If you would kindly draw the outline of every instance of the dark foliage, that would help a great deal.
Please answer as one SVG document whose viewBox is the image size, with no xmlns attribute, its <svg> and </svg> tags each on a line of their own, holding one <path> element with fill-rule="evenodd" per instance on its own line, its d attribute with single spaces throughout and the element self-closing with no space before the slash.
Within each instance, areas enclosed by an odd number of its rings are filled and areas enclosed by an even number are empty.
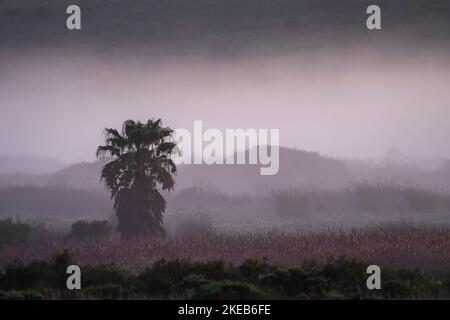
<svg viewBox="0 0 450 320">
<path fill-rule="evenodd" d="M 71 258 L 67 251 L 66 251 L 61 254 L 54 257 L 52 264 L 42 261 L 35 261 L 27 265 L 19 264 L 13 264 L 6 267 L 0 275 L 0 288 L 7 291 L 16 290 L 40 289 L 44 294 L 47 289 L 63 289 L 66 285 L 66 267 L 72 263 Z"/>
<path fill-rule="evenodd" d="M 71 229 L 69 236 L 70 238 L 83 239 L 92 239 L 107 238 L 111 235 L 112 228 L 107 221 L 93 221 L 89 222 L 89 221 L 80 220 L 72 224 Z"/>
<path fill-rule="evenodd" d="M 343 258 L 332 260 L 325 263 L 307 262 L 295 268 L 284 268 L 271 265 L 263 261 L 249 260 L 238 267 L 218 261 L 206 262 L 194 262 L 179 260 L 168 261 L 160 260 L 138 274 L 123 270 L 113 265 L 82 266 L 82 290 L 69 292 L 65 287 L 65 267 L 72 262 L 67 251 L 55 258 L 52 264 L 36 261 L 26 265 L 10 265 L 0 275 L 0 299 L 85 298 L 118 299 L 135 298 L 229 299 L 387 299 L 450 298 L 450 274 L 425 272 L 417 269 L 402 269 L 382 268 L 382 290 L 369 291 L 366 287 L 366 271 L 367 265 L 359 261 Z"/>
<path fill-rule="evenodd" d="M 164 235 L 163 222 L 163 213 L 166 207 L 166 202 L 157 187 L 163 190 L 173 190 L 175 183 L 173 175 L 176 171 L 175 163 L 171 160 L 171 155 L 175 150 L 176 145 L 172 140 L 173 130 L 167 127 L 162 127 L 161 120 L 149 120 L 145 123 L 128 120 L 124 122 L 121 134 L 115 129 L 105 129 L 106 145 L 98 147 L 97 157 L 109 156 L 113 159 L 103 167 L 101 177 L 114 200 L 114 206 L 118 220 L 118 231 L 126 238 L 148 234 L 159 236 Z"/>
</svg>

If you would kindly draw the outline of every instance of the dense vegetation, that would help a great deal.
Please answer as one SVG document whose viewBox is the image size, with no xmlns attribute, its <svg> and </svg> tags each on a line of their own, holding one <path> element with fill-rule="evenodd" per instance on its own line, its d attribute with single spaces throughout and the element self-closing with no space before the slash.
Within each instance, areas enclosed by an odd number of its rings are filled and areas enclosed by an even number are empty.
<svg viewBox="0 0 450 320">
<path fill-rule="evenodd" d="M 366 289 L 366 272 L 367 264 L 354 260 L 342 258 L 329 261 L 321 264 L 311 261 L 296 267 L 286 268 L 271 265 L 264 261 L 248 260 L 240 265 L 232 265 L 221 261 L 193 262 L 186 260 L 158 261 L 139 273 L 129 272 L 111 264 L 82 267 L 82 290 L 69 291 L 65 288 L 66 278 L 65 267 L 72 262 L 70 255 L 66 251 L 54 258 L 52 263 L 34 261 L 27 265 L 17 264 L 7 266 L 0 275 L 0 299 L 40 299 L 59 298 L 74 299 L 97 298 L 118 299 L 141 298 L 202 299 L 377 299 L 386 298 L 391 299 L 414 298 L 450 298 L 450 273 L 424 273 L 417 269 L 382 269 L 382 290 L 370 290 Z"/>
<path fill-rule="evenodd" d="M 367 183 L 358 183 L 346 189 L 329 191 L 314 189 L 304 190 L 292 189 L 274 193 L 273 200 L 277 213 L 281 216 L 293 217 L 297 216 L 314 215 L 325 213 L 386 214 L 406 214 L 415 213 L 422 214 L 431 213 L 450 212 L 450 197 L 447 193 L 435 192 L 409 186 L 401 186 L 393 184 L 380 184 L 376 185 Z"/>
</svg>

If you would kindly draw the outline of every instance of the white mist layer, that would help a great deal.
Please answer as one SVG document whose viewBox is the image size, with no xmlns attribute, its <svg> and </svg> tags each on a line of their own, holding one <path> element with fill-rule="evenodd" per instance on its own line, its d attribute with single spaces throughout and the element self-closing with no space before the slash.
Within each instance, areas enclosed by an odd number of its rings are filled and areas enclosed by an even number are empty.
<svg viewBox="0 0 450 320">
<path fill-rule="evenodd" d="M 213 61 L 199 58 L 173 57 L 157 61 L 150 58 L 114 57 L 90 57 L 66 52 L 32 55 L 6 59 L 0 66 L 0 140 L 1 154 L 19 155 L 24 153 L 69 161 L 94 160 L 96 146 L 102 143 L 102 131 L 104 127 L 119 127 L 125 119 L 163 118 L 163 124 L 175 128 L 193 129 L 193 120 L 202 120 L 206 128 L 244 128 L 280 129 L 280 145 L 316 151 L 333 156 L 362 158 L 380 156 L 391 147 L 396 147 L 406 154 L 419 157 L 450 157 L 448 142 L 450 135 L 450 59 L 444 54 L 426 52 L 410 54 L 407 59 L 402 55 L 372 55 L 369 50 L 351 50 L 344 52 L 330 52 L 288 56 Z"/>
</svg>

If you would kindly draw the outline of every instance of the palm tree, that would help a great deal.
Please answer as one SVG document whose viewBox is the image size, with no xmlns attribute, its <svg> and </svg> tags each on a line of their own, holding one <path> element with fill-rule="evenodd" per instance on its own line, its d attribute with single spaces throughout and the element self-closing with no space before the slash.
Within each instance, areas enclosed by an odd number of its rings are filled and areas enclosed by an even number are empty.
<svg viewBox="0 0 450 320">
<path fill-rule="evenodd" d="M 104 166 L 101 173 L 101 178 L 114 200 L 114 209 L 118 218 L 118 230 L 124 238 L 149 234 L 157 236 L 164 236 L 163 216 L 166 206 L 166 201 L 160 193 L 160 189 L 169 191 L 173 190 L 175 185 L 174 175 L 177 167 L 170 157 L 176 151 L 176 144 L 172 139 L 174 131 L 168 127 L 162 127 L 161 119 L 155 120 L 151 119 L 144 123 L 128 120 L 123 123 L 121 134 L 115 129 L 105 128 L 104 133 L 106 144 L 97 148 L 97 157 L 112 157 L 111 161 Z"/>
</svg>

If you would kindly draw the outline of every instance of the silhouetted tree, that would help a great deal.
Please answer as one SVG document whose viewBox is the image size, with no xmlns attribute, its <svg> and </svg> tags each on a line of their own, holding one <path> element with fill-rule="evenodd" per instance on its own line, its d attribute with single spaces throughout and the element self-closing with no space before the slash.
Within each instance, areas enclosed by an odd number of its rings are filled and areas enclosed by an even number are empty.
<svg viewBox="0 0 450 320">
<path fill-rule="evenodd" d="M 114 200 L 114 207 L 118 220 L 118 230 L 124 238 L 148 234 L 159 236 L 164 235 L 162 215 L 166 207 L 166 202 L 159 189 L 172 191 L 176 183 L 173 176 L 176 172 L 176 166 L 171 157 L 175 150 L 176 144 L 172 138 L 174 131 L 167 127 L 162 127 L 160 119 L 156 120 L 152 119 L 145 123 L 128 120 L 123 123 L 121 134 L 115 129 L 105 129 L 104 134 L 107 143 L 103 146 L 99 146 L 97 150 L 97 157 L 111 156 L 112 160 L 103 167 L 101 177 Z"/>
</svg>

